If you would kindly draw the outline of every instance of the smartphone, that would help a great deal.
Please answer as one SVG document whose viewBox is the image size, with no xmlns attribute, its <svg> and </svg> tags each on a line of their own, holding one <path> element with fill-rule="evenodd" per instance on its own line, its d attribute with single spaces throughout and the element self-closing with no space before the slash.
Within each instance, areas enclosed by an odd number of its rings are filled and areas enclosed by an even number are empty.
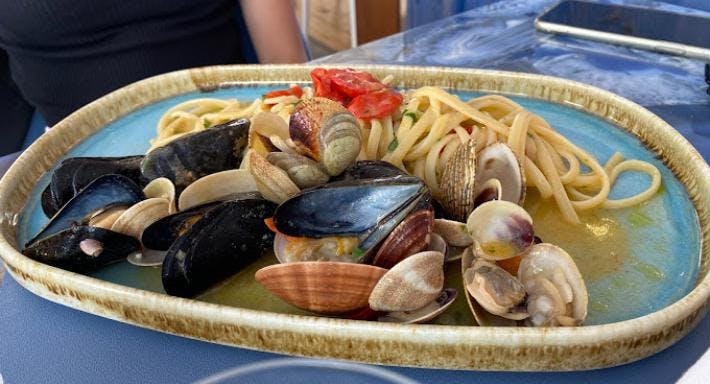
<svg viewBox="0 0 710 384">
<path fill-rule="evenodd" d="M 572 35 L 578 37 L 641 48 L 670 54 L 710 60 L 710 18 L 669 12 L 652 9 L 571 0 L 561 2 L 544 13 L 535 20 L 536 29 L 548 32 Z"/>
</svg>

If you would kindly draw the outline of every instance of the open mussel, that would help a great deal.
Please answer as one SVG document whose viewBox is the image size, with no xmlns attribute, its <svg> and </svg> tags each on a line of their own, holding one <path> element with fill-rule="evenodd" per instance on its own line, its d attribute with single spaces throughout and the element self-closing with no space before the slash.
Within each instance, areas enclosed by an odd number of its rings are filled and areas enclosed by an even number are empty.
<svg viewBox="0 0 710 384">
<path fill-rule="evenodd" d="M 183 136 L 153 150 L 146 154 L 141 164 L 141 170 L 144 177 L 149 180 L 165 177 L 171 180 L 179 192 L 197 179 L 221 171 L 238 168 L 242 159 L 242 153 L 247 146 L 249 126 L 249 120 L 240 119 L 231 121 L 205 130 Z"/>
<path fill-rule="evenodd" d="M 156 221 L 143 230 L 141 240 L 142 244 L 149 249 L 163 251 L 167 251 L 177 238 L 185 234 L 190 228 L 195 223 L 201 219 L 210 211 L 222 203 L 217 201 L 204 204 L 166 216 Z"/>
<path fill-rule="evenodd" d="M 43 211 L 48 217 L 52 216 L 81 190 L 100 176 L 111 174 L 119 174 L 127 177 L 139 186 L 144 184 L 139 166 L 144 156 L 127 156 L 125 157 L 75 157 L 62 160 L 57 167 L 53 170 L 50 183 L 43 192 L 41 200 Z"/>
<path fill-rule="evenodd" d="M 194 296 L 232 275 L 261 256 L 263 250 L 271 246 L 273 241 L 273 233 L 265 226 L 264 219 L 272 216 L 275 208 L 274 204 L 261 198 L 246 197 L 224 202 L 209 211 L 172 244 L 168 250 L 162 265 L 162 280 L 164 289 L 168 294 L 184 297 Z"/>
<path fill-rule="evenodd" d="M 108 264 L 122 260 L 129 254 L 140 248 L 140 243 L 134 238 L 102 228 L 87 226 L 73 225 L 71 227 L 35 242 L 22 251 L 25 255 L 35 260 L 57 267 L 76 272 L 86 272 L 95 270 Z"/>
<path fill-rule="evenodd" d="M 379 178 L 385 178 L 401 176 L 408 176 L 408 174 L 399 168 L 388 162 L 379 160 L 360 160 L 362 161 L 357 161 L 348 167 L 339 175 L 333 178 L 332 181 L 349 180 L 355 180 Z"/>
<path fill-rule="evenodd" d="M 108 206 L 117 204 L 132 205 L 144 199 L 144 195 L 139 186 L 125 176 L 112 174 L 101 176 L 89 184 L 68 202 L 50 219 L 49 223 L 36 234 L 27 244 L 28 247 L 38 240 L 69 228 L 72 224 L 81 222 Z"/>
<path fill-rule="evenodd" d="M 332 176 L 338 175 L 355 161 L 361 149 L 361 134 L 358 122 L 350 112 L 337 102 L 322 97 L 314 97 L 302 101 L 296 108 L 290 118 L 289 125 L 289 135 L 292 141 L 310 158 L 320 163 L 328 174 Z"/>
<path fill-rule="evenodd" d="M 400 178 L 349 180 L 330 183 L 303 191 L 281 204 L 276 210 L 273 220 L 276 231 L 291 238 L 319 239 L 353 237 L 356 241 L 348 243 L 356 247 L 341 250 L 343 255 L 351 257 L 350 261 L 362 261 L 371 256 L 371 252 L 422 200 L 428 198 L 428 190 L 420 179 L 411 177 Z M 298 255 L 292 255 L 291 261 L 302 261 Z"/>
</svg>

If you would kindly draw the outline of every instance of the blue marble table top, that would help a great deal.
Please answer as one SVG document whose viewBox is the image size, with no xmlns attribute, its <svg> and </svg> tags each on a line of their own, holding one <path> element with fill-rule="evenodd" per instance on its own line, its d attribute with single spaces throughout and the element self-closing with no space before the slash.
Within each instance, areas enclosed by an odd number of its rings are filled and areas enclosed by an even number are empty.
<svg viewBox="0 0 710 384">
<path fill-rule="evenodd" d="M 533 30 L 533 19 L 555 0 L 503 0 L 347 51 L 318 60 L 319 63 L 384 63 L 492 68 L 548 74 L 593 84 L 631 99 L 654 111 L 687 137 L 706 159 L 710 159 L 710 97 L 705 92 L 703 77 L 704 62 L 577 39 L 550 35 Z M 279 355 L 221 346 L 160 333 L 120 323 L 64 307 L 31 294 L 6 274 L 0 285 L 0 383 L 87 383 L 120 382 L 131 383 L 154 382 L 187 383 L 233 367 L 280 357 Z M 415 380 L 428 383 L 484 382 L 497 383 L 637 382 L 654 383 L 675 382 L 710 346 L 710 317 L 706 317 L 687 337 L 664 351 L 638 362 L 614 368 L 583 372 L 549 373 L 514 373 L 451 371 L 390 367 L 386 368 Z M 638 0 L 608 1 L 709 15 L 707 2 L 703 0 L 677 1 L 673 4 Z M 699 5 L 695 9 L 676 4 Z"/>
</svg>

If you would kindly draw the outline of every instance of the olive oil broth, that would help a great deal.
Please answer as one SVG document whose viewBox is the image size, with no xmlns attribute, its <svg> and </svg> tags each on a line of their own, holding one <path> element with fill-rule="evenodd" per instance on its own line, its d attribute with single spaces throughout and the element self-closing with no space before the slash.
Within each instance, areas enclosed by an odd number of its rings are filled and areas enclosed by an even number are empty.
<svg viewBox="0 0 710 384">
<path fill-rule="evenodd" d="M 642 259 L 632 251 L 635 244 L 644 240 L 625 228 L 637 229 L 641 226 L 653 226 L 652 215 L 647 210 L 656 209 L 661 199 L 661 193 L 648 202 L 633 208 L 613 211 L 600 209 L 581 213 L 581 225 L 572 225 L 564 221 L 553 200 L 542 200 L 536 190 L 529 190 L 524 207 L 532 215 L 536 234 L 545 241 L 558 245 L 566 250 L 576 262 L 585 280 L 589 293 L 589 314 L 585 324 L 600 324 L 622 320 L 628 306 L 643 305 L 646 301 L 641 299 L 664 279 L 668 278 L 665 273 L 651 262 Z M 262 257 L 229 279 L 200 295 L 196 299 L 217 304 L 278 313 L 320 316 L 289 305 L 263 288 L 253 277 L 258 269 L 278 262 L 269 249 Z M 446 281 L 445 286 L 457 289 L 459 294 L 450 308 L 431 322 L 435 324 L 458 325 L 475 325 L 474 321 L 467 304 L 461 275 L 460 262 L 447 263 L 445 271 Z M 122 262 L 96 272 L 94 276 L 113 281 L 131 281 L 135 287 L 163 293 L 160 277 L 160 268 L 138 267 Z M 668 239 L 659 238 L 653 239 L 659 252 L 667 249 L 664 244 Z"/>
</svg>

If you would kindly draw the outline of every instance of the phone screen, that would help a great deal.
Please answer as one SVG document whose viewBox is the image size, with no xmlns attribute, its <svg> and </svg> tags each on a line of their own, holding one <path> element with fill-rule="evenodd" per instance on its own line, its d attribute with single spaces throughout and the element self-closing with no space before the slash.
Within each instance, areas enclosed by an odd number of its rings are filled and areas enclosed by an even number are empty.
<svg viewBox="0 0 710 384">
<path fill-rule="evenodd" d="M 669 41 L 697 47 L 710 48 L 710 18 L 673 13 L 649 9 L 627 7 L 605 4 L 590 3 L 579 1 L 566 1 L 561 3 L 542 16 L 539 20 L 552 23 L 612 33 L 656 40 Z"/>
</svg>

